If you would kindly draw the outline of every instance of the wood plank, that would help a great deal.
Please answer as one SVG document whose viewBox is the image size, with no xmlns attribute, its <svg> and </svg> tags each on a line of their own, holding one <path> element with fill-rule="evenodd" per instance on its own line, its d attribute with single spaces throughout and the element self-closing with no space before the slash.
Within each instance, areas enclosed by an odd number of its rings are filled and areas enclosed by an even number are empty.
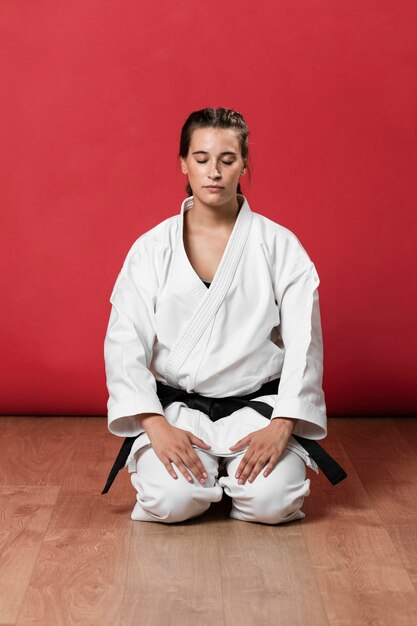
<svg viewBox="0 0 417 626">
<path fill-rule="evenodd" d="M 70 418 L 36 417 L 21 423 L 22 418 L 17 417 L 16 425 L 20 425 L 10 440 L 0 459 L 0 480 L 2 484 L 13 485 L 31 485 L 35 486 L 60 485 L 63 479 L 71 452 L 79 432 L 79 423 L 77 418 Z M 24 422 L 26 427 L 21 428 Z"/>
<path fill-rule="evenodd" d="M 405 446 L 403 438 L 398 437 L 398 430 L 395 424 L 395 419 L 384 417 L 382 418 L 357 418 L 353 419 L 345 418 L 338 418 L 332 421 L 332 426 L 349 455 L 355 462 L 360 461 L 367 461 L 371 456 L 373 460 L 384 462 L 391 459 L 409 458 L 410 454 L 410 450 L 409 446 Z"/>
<path fill-rule="evenodd" d="M 336 428 L 344 439 L 344 444 L 364 488 L 399 556 L 401 562 L 415 589 L 417 589 L 417 506 L 417 484 L 415 478 L 417 474 L 417 456 L 412 446 L 416 439 L 415 435 L 417 424 L 416 420 L 392 418 L 384 420 L 382 428 L 384 436 L 378 436 L 378 442 L 375 451 L 373 447 L 373 424 L 367 420 L 356 425 L 355 432 L 361 431 L 361 446 L 358 445 L 358 435 L 353 434 L 346 424 L 337 424 Z M 380 444 L 385 438 L 385 448 L 381 449 Z M 369 454 L 363 455 L 363 447 L 367 448 Z"/>
<path fill-rule="evenodd" d="M 396 429 L 402 436 L 409 446 L 414 452 L 417 456 L 417 418 L 399 418 L 395 417 L 393 420 L 394 425 Z"/>
<path fill-rule="evenodd" d="M 304 522 L 309 523 L 310 518 L 319 519 L 343 519 L 347 516 L 353 516 L 356 520 L 359 516 L 365 522 L 372 524 L 375 517 L 375 512 L 369 505 L 369 498 L 355 472 L 355 468 L 345 450 L 333 424 L 341 418 L 330 420 L 329 435 L 322 444 L 325 448 L 344 468 L 348 475 L 343 481 L 336 485 L 331 484 L 321 471 L 317 476 L 311 469 L 307 468 L 307 475 L 310 479 L 310 495 L 305 498 L 302 509 L 306 515 Z"/>
<path fill-rule="evenodd" d="M 415 523 L 411 523 L 407 520 L 403 520 L 399 519 L 394 523 L 385 524 L 385 527 L 398 553 L 402 563 L 410 578 L 413 583 L 415 590 L 417 590 L 417 527 Z"/>
<path fill-rule="evenodd" d="M 1 486 L 0 491 L 0 517 L 1 521 L 0 534 L 0 624 L 14 623 L 18 615 L 44 536 L 59 491 L 58 487 Z"/>
<path fill-rule="evenodd" d="M 130 527 L 131 523 L 130 514 L 133 508 L 133 503 L 129 502 L 122 502 L 119 495 L 107 496 L 94 493 L 82 492 L 79 493 L 62 491 L 57 500 L 50 522 L 50 529 L 121 529 Z M 130 485 L 131 490 L 134 488 Z"/>
<path fill-rule="evenodd" d="M 336 508 L 332 506 L 332 511 L 346 514 L 357 514 L 358 510 L 365 512 L 368 500 L 373 511 L 387 523 L 404 518 L 415 520 L 417 512 L 415 505 L 417 493 L 417 485 L 415 479 L 417 472 L 417 457 L 396 429 L 393 420 L 384 418 L 382 429 L 385 436 L 380 436 L 380 429 L 376 428 L 378 420 L 355 418 L 355 428 L 352 428 L 352 420 L 340 418 L 335 421 L 332 444 L 329 451 L 336 457 L 348 473 L 348 478 L 334 487 L 320 476 L 317 485 L 323 495 L 322 502 L 327 515 L 329 511 L 329 503 L 336 501 Z M 313 499 L 307 502 L 306 508 L 310 507 Z"/>
<path fill-rule="evenodd" d="M 415 590 L 407 569 L 380 515 L 382 492 L 376 492 L 370 497 L 369 486 L 356 471 L 357 467 L 368 463 L 373 453 L 372 442 L 372 431 L 376 423 L 348 420 L 338 420 L 332 431 L 332 444 L 326 447 L 345 468 L 349 477 L 334 487 L 320 474 L 304 507 L 305 515 L 310 514 L 310 522 L 303 525 L 303 531 L 312 561 L 316 580 L 331 624 L 341 625 L 369 623 L 386 624 L 406 624 L 410 616 L 409 606 L 415 601 Z M 379 435 L 375 448 L 376 459 L 384 457 Z M 382 426 L 392 434 L 392 425 L 387 419 Z M 397 600 L 399 593 L 409 603 L 402 606 Z M 397 439 L 393 444 L 393 450 L 402 450 Z M 387 502 L 392 498 L 392 493 L 388 493 Z M 354 604 L 355 597 L 360 605 Z"/>
<path fill-rule="evenodd" d="M 375 514 L 375 521 L 371 526 L 359 516 L 355 520 L 353 516 L 345 520 L 340 518 L 313 520 L 303 526 L 303 531 L 311 558 L 315 569 L 316 577 L 320 591 L 324 593 L 351 592 L 375 592 L 379 591 L 406 592 L 414 592 L 412 583 L 387 532 Z"/>
<path fill-rule="evenodd" d="M 54 529 L 48 532 L 36 563 L 24 601 L 22 609 L 16 624 L 20 626 L 37 625 L 48 626 L 81 624 L 85 626 L 113 626 L 119 624 L 130 538 L 130 528 L 109 530 L 91 529 Z"/>
<path fill-rule="evenodd" d="M 325 626 L 328 622 L 302 531 L 304 520 L 278 525 L 268 525 L 231 520 L 219 528 L 219 545 L 221 574 L 224 603 L 225 625 L 250 626 L 257 624 L 276 626 L 286 626 L 290 624 L 304 624 Z"/>
<path fill-rule="evenodd" d="M 0 416 L 0 454 L 3 455 L 5 450 L 9 444 L 11 437 L 15 434 L 16 430 L 19 426 L 19 423 L 16 423 L 16 419 L 8 416 Z"/>
<path fill-rule="evenodd" d="M 417 603 L 415 594 L 408 592 L 366 591 L 360 592 L 352 590 L 348 593 L 340 591 L 329 593 L 322 593 L 323 599 L 326 605 L 329 622 L 332 626 L 366 626 L 370 625 L 385 626 L 412 626 L 415 622 L 415 617 L 417 613 Z"/>
<path fill-rule="evenodd" d="M 101 494 L 109 471 L 113 463 L 123 439 L 115 437 L 108 433 L 107 422 L 104 418 L 79 418 L 80 429 L 76 444 L 71 451 L 65 473 L 62 479 L 62 488 L 50 524 L 50 528 L 123 528 L 131 522 L 130 515 L 136 501 L 136 491 L 131 484 L 130 475 L 126 468 L 119 472 L 118 476 L 111 489 L 107 494 Z"/>
<path fill-rule="evenodd" d="M 193 626 L 209 626 L 213 624 L 223 625 L 223 593 L 219 571 L 220 565 L 217 541 L 216 522 L 209 523 L 205 515 L 198 518 L 175 524 L 166 524 L 155 522 L 134 522 L 129 557 L 121 623 L 151 626 L 170 625 Z"/>
<path fill-rule="evenodd" d="M 364 425 L 358 423 L 354 431 L 343 424 L 337 425 L 338 434 L 359 478 L 367 495 L 380 518 L 387 524 L 394 524 L 399 520 L 413 523 L 417 522 L 417 484 L 415 478 L 417 474 L 417 456 L 397 429 L 393 420 L 386 420 L 384 425 L 385 439 L 385 452 L 380 448 L 379 437 L 375 450 L 373 444 L 373 429 L 366 420 Z"/>
<path fill-rule="evenodd" d="M 76 445 L 72 446 L 70 453 L 70 462 L 63 477 L 62 484 L 63 488 L 68 491 L 86 491 L 100 494 L 103 488 L 110 470 L 124 439 L 113 435 L 108 431 L 106 418 L 92 418 L 77 418 L 77 425 L 78 429 Z M 108 494 L 109 496 L 119 492 L 121 483 L 120 477 L 128 472 L 123 469 L 119 474 Z"/>
</svg>

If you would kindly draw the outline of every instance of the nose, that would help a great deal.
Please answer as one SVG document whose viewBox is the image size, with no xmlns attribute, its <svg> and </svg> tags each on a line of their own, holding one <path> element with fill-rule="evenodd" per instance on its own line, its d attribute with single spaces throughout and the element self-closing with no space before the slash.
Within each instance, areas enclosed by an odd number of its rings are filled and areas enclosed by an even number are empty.
<svg viewBox="0 0 417 626">
<path fill-rule="evenodd" d="M 213 163 L 210 168 L 210 171 L 208 175 L 210 179 L 215 179 L 220 177 L 221 175 L 218 166 L 216 162 L 213 162 Z"/>
</svg>

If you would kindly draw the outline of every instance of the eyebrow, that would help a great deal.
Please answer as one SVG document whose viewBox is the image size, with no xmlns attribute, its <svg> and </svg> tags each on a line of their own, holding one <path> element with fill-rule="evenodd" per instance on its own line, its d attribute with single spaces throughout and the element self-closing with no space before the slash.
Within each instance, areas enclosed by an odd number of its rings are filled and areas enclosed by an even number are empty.
<svg viewBox="0 0 417 626">
<path fill-rule="evenodd" d="M 236 153 L 231 151 L 225 151 L 219 154 L 222 156 L 225 155 L 229 155 L 236 156 Z M 208 154 L 208 152 L 201 150 L 193 152 L 192 153 L 193 155 L 198 154 Z"/>
</svg>

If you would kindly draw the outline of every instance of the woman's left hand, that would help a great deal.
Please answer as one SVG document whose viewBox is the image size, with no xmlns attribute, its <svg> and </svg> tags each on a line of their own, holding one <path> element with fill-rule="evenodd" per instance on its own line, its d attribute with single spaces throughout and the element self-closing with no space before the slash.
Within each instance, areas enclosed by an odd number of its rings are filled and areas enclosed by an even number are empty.
<svg viewBox="0 0 417 626">
<path fill-rule="evenodd" d="M 270 424 L 266 427 L 251 433 L 250 433 L 228 449 L 235 451 L 250 444 L 237 469 L 235 476 L 238 480 L 239 484 L 244 484 L 247 478 L 251 484 L 261 470 L 268 464 L 262 475 L 266 477 L 274 468 L 287 447 L 288 441 L 294 429 L 297 419 L 279 417 L 273 419 Z"/>
</svg>

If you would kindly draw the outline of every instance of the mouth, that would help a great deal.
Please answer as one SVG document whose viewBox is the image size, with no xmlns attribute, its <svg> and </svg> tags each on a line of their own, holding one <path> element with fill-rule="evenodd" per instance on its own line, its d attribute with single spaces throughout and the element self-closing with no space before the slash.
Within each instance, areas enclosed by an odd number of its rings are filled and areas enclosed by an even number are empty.
<svg viewBox="0 0 417 626">
<path fill-rule="evenodd" d="M 223 187 L 215 185 L 208 185 L 210 186 L 205 186 L 205 188 L 210 189 L 219 189 L 217 190 L 223 189 Z"/>
</svg>

